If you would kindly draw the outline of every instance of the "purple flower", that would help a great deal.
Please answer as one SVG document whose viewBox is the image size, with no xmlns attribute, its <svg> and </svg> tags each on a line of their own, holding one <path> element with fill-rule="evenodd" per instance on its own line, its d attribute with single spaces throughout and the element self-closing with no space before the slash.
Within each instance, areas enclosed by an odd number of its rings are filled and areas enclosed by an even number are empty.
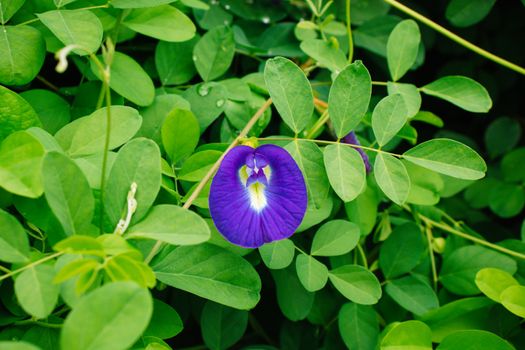
<svg viewBox="0 0 525 350">
<path fill-rule="evenodd" d="M 237 245 L 250 248 L 256 248 L 266 243 L 290 237 L 301 223 L 307 207 L 307 193 L 303 176 L 296 163 L 287 151 L 280 147 L 273 145 L 264 145 L 255 149 L 248 146 L 238 146 L 229 151 L 222 162 L 211 184 L 209 200 L 209 207 L 213 221 L 221 234 L 229 241 Z"/>
<path fill-rule="evenodd" d="M 351 131 L 351 132 L 344 137 L 343 137 L 341 141 L 348 144 L 357 145 L 361 145 L 355 133 L 356 132 Z M 364 150 L 360 148 L 356 148 L 356 149 L 360 154 L 362 158 L 365 165 L 366 172 L 368 173 L 372 170 L 371 165 L 368 156 L 364 151 Z"/>
</svg>

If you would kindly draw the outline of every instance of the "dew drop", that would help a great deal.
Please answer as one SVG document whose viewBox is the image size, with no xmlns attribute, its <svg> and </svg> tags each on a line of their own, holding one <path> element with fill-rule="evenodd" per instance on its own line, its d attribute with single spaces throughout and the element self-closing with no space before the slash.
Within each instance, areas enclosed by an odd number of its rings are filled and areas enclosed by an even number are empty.
<svg viewBox="0 0 525 350">
<path fill-rule="evenodd" d="M 270 18 L 267 16 L 265 16 L 261 18 L 261 21 L 265 24 L 269 24 L 270 22 Z"/>
<path fill-rule="evenodd" d="M 228 4 L 227 4 L 224 6 L 226 10 L 230 10 L 231 6 Z"/>
<path fill-rule="evenodd" d="M 254 0 L 245 0 L 246 4 L 249 4 L 250 5 L 254 3 Z"/>
<path fill-rule="evenodd" d="M 197 61 L 197 56 L 193 55 L 192 58 L 193 61 Z"/>
<path fill-rule="evenodd" d="M 216 101 L 216 106 L 220 108 L 221 107 L 223 106 L 225 102 L 224 99 L 220 99 Z"/>
<path fill-rule="evenodd" d="M 205 83 L 198 88 L 198 94 L 203 97 L 208 95 L 210 90 L 210 89 Z"/>
</svg>

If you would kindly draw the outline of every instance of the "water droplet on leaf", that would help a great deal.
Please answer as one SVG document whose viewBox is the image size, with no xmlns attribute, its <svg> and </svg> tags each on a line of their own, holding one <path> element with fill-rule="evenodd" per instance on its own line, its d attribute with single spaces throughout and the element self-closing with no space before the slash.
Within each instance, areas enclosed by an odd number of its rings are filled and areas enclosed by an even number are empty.
<svg viewBox="0 0 525 350">
<path fill-rule="evenodd" d="M 223 106 L 225 102 L 224 99 L 220 99 L 216 101 L 216 105 L 217 107 L 221 107 Z"/>
<path fill-rule="evenodd" d="M 203 97 L 208 95 L 210 90 L 210 88 L 205 83 L 198 88 L 198 94 Z"/>
<path fill-rule="evenodd" d="M 265 24 L 269 24 L 270 22 L 270 18 L 267 16 L 265 16 L 261 18 L 261 21 Z"/>
</svg>

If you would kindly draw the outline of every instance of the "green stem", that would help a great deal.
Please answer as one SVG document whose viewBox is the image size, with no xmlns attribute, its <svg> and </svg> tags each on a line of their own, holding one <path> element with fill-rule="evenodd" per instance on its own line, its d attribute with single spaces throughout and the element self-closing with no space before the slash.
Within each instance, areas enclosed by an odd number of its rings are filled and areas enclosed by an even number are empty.
<svg viewBox="0 0 525 350">
<path fill-rule="evenodd" d="M 437 290 L 437 285 L 438 279 L 436 265 L 435 258 L 432 246 L 433 237 L 432 233 L 431 226 L 427 226 L 425 229 L 426 233 L 428 247 L 431 265 L 432 277 L 434 290 L 438 291 Z"/>
<path fill-rule="evenodd" d="M 106 120 L 107 126 L 106 131 L 104 148 L 103 155 L 101 175 L 100 186 L 100 197 L 99 228 L 100 234 L 103 234 L 104 203 L 105 191 L 105 184 L 107 164 L 109 148 L 110 141 L 111 125 L 111 94 L 109 84 L 109 77 L 104 74 L 104 82 L 106 102 Z"/>
<path fill-rule="evenodd" d="M 351 27 L 351 0 L 346 0 L 346 25 L 348 40 L 348 63 L 352 63 L 353 59 L 354 48 Z"/>
<path fill-rule="evenodd" d="M 395 0 L 383 0 L 387 3 L 404 13 L 416 19 L 462 46 L 498 64 L 525 75 L 525 68 L 519 66 L 509 61 L 489 52 L 466 40 L 443 27 L 417 12 Z"/>
<path fill-rule="evenodd" d="M 307 139 L 311 139 L 322 126 L 329 120 L 328 109 L 326 109 L 322 114 L 315 124 L 312 127 L 309 131 L 306 136 Z"/>
<path fill-rule="evenodd" d="M 246 137 L 248 133 L 258 120 L 271 105 L 273 103 L 270 97 L 255 113 L 248 122 L 244 128 L 214 164 L 202 179 L 183 206 L 184 209 L 189 209 L 192 204 L 220 166 L 220 164 L 228 152 L 233 148 L 238 145 L 241 140 Z M 150 251 L 145 260 L 147 265 L 155 256 L 162 247 L 164 242 L 157 241 Z"/>
<path fill-rule="evenodd" d="M 482 239 L 475 237 L 463 232 L 444 224 L 435 221 L 420 214 L 419 215 L 420 217 L 425 223 L 431 227 L 436 227 L 442 230 L 460 237 L 490 248 L 497 251 L 504 253 L 511 256 L 525 260 L 525 254 L 520 253 L 497 245 L 486 241 Z"/>
<path fill-rule="evenodd" d="M 317 143 L 322 144 L 331 144 L 342 145 L 354 148 L 358 148 L 379 153 L 388 154 L 398 158 L 402 158 L 403 156 L 399 154 L 393 153 L 370 147 L 359 145 L 343 143 L 335 141 L 319 140 L 302 138 L 282 137 L 268 137 L 266 138 L 258 138 L 258 140 L 265 141 L 305 141 Z"/>
<path fill-rule="evenodd" d="M 62 328 L 62 324 L 56 324 L 40 321 L 32 319 L 27 319 L 29 320 L 24 320 L 16 322 L 14 324 L 19 326 L 28 325 L 37 325 L 48 328 L 58 328 L 58 329 Z"/>
<path fill-rule="evenodd" d="M 28 269 L 41 264 L 45 262 L 53 259 L 63 254 L 63 252 L 59 252 L 52 254 L 33 262 L 18 269 L 9 272 L 1 276 L 0 277 L 0 281 L 1 281 L 15 275 Z"/>
<path fill-rule="evenodd" d="M 360 243 L 357 244 L 357 249 L 358 251 L 364 266 L 368 271 L 368 267 L 369 269 L 367 258 L 365 253 Z"/>
</svg>

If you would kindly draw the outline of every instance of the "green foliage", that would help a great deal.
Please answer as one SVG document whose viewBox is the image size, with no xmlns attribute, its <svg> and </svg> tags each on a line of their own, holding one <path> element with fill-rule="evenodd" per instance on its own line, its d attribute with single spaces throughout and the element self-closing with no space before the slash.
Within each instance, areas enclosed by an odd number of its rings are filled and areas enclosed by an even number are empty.
<svg viewBox="0 0 525 350">
<path fill-rule="evenodd" d="M 184 348 L 237 349 L 465 350 L 470 349 L 508 350 L 525 348 L 522 320 L 525 316 L 525 152 L 520 118 L 524 68 L 499 57 L 499 53 L 517 61 L 523 54 L 519 33 L 523 32 L 522 2 L 459 0 L 412 4 L 390 0 L 279 1 L 139 0 L 86 1 L 78 0 L 0 0 L 0 326 L 0 349 L 12 350 L 164 350 Z M 233 245 L 220 234 L 208 208 L 212 179 L 227 151 L 238 145 L 255 146 L 269 144 L 281 146 L 293 157 L 303 176 L 308 198 L 306 213 L 294 235 L 253 249 Z M 295 214 L 296 204 L 276 193 L 265 193 Z M 270 166 L 269 183 L 279 178 L 281 169 Z M 262 220 L 261 231 L 276 225 Z M 238 217 L 247 216 L 239 206 Z"/>
</svg>

